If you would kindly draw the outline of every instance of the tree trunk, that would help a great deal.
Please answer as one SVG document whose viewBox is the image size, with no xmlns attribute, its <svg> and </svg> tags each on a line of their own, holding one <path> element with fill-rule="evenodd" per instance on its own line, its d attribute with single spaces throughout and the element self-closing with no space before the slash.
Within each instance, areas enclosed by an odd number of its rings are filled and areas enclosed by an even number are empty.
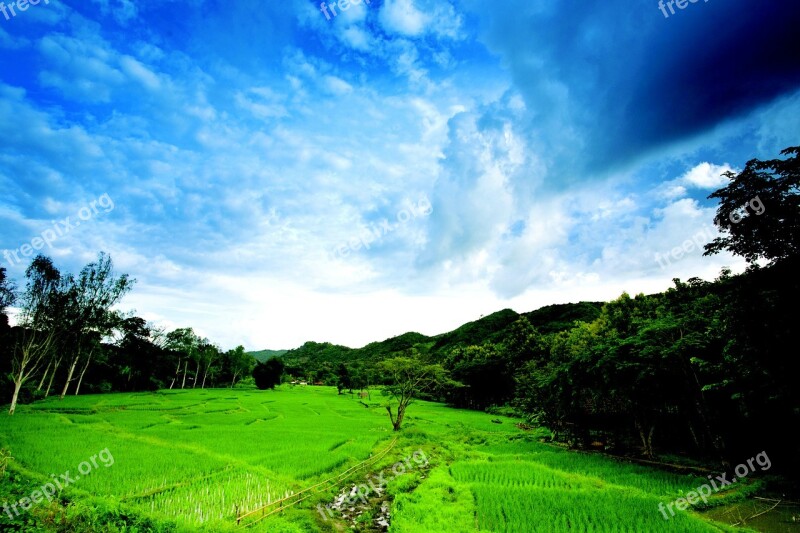
<svg viewBox="0 0 800 533">
<path fill-rule="evenodd" d="M 9 409 L 9 415 L 14 415 L 21 388 L 25 382 L 31 378 L 40 368 L 41 363 L 50 351 L 55 335 L 53 329 L 41 335 L 31 330 L 29 339 L 23 329 L 23 338 L 17 342 L 11 357 L 11 372 L 14 382 L 14 391 Z"/>
<path fill-rule="evenodd" d="M 237 376 L 238 376 L 238 372 L 234 372 L 232 382 L 231 384 L 231 388 L 234 388 Z"/>
<path fill-rule="evenodd" d="M 16 406 L 18 399 L 19 393 L 23 382 L 19 379 L 15 379 L 15 385 L 13 394 L 12 399 L 9 410 L 9 415 L 14 415 Z"/>
<path fill-rule="evenodd" d="M 406 406 L 405 407 L 401 401 L 397 408 L 397 416 L 395 417 L 392 411 L 390 406 L 386 406 L 387 411 L 388 411 L 393 428 L 394 431 L 399 431 L 403 420 Z"/>
<path fill-rule="evenodd" d="M 655 423 L 644 424 L 637 420 L 636 424 L 643 447 L 643 455 L 649 459 L 654 458 L 653 438 L 655 427 Z"/>
<path fill-rule="evenodd" d="M 399 405 L 398 408 L 397 417 L 394 426 L 394 431 L 399 431 L 404 418 L 405 410 L 405 408 L 400 409 L 402 408 Z"/>
<path fill-rule="evenodd" d="M 173 387 L 180 373 L 180 365 L 181 359 L 179 358 L 176 368 L 176 372 L 174 376 L 170 385 L 169 389 L 173 389 Z"/>
<path fill-rule="evenodd" d="M 75 395 L 78 395 L 81 385 L 84 376 L 86 371 L 87 370 L 91 360 L 93 351 L 90 352 L 87 358 L 86 363 L 83 368 L 79 377 L 78 382 L 76 386 Z M 129 381 L 130 379 L 130 372 L 129 374 Z"/>
<path fill-rule="evenodd" d="M 51 374 L 45 394 L 45 398 L 49 397 L 49 392 L 51 391 L 54 379 L 55 376 L 60 365 L 60 362 L 62 358 L 63 357 L 59 357 L 56 362 L 55 366 Z"/>
<path fill-rule="evenodd" d="M 200 368 L 200 362 L 198 358 L 197 365 L 197 366 L 193 381 L 192 388 L 194 389 L 198 380 L 199 376 Z"/>
<path fill-rule="evenodd" d="M 68 372 L 67 378 L 64 385 L 63 389 L 60 395 L 59 400 L 63 400 L 68 390 L 69 385 L 73 379 L 73 375 L 79 359 L 80 355 L 79 352 L 73 360 Z"/>
<path fill-rule="evenodd" d="M 204 389 L 204 387 L 206 380 L 210 364 L 206 367 L 204 372 L 201 387 L 201 389 Z"/>
<path fill-rule="evenodd" d="M 703 445 L 700 441 L 694 427 L 694 423 L 693 425 L 690 419 L 687 423 L 688 428 L 691 435 L 692 439 L 696 446 L 698 450 L 703 450 Z"/>
<path fill-rule="evenodd" d="M 391 423 L 393 427 L 396 427 L 394 415 L 392 411 L 391 406 L 387 405 L 386 408 L 390 418 Z"/>
<path fill-rule="evenodd" d="M 48 364 L 37 387 L 37 391 L 41 391 L 42 388 L 46 379 L 51 366 L 52 366 L 52 359 Z"/>
<path fill-rule="evenodd" d="M 188 365 L 188 360 L 186 360 L 185 363 L 184 367 L 183 378 L 182 382 L 181 389 L 184 389 L 185 387 L 186 377 Z"/>
</svg>

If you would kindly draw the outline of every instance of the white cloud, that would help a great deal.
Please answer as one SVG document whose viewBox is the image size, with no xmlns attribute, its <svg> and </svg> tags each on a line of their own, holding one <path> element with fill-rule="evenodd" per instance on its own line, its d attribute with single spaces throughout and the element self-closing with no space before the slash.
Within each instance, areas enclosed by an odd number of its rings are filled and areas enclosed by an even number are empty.
<svg viewBox="0 0 800 533">
<path fill-rule="evenodd" d="M 462 39 L 463 18 L 454 7 L 448 2 L 440 0 L 386 0 L 380 11 L 379 18 L 382 28 L 390 35 L 396 35 L 409 38 L 419 38 L 429 34 L 439 38 L 445 38 L 453 40 Z"/>
<path fill-rule="evenodd" d="M 381 9 L 380 19 L 383 27 L 387 32 L 394 33 L 409 37 L 415 37 L 421 35 L 425 30 L 431 19 L 428 15 L 424 13 L 416 7 L 414 0 L 386 0 Z"/>
<path fill-rule="evenodd" d="M 345 95 L 352 92 L 353 88 L 349 83 L 338 77 L 332 75 L 328 75 L 323 78 L 325 88 L 331 93 L 338 96 Z"/>
<path fill-rule="evenodd" d="M 130 56 L 125 55 L 121 57 L 119 61 L 122 71 L 126 73 L 129 77 L 135 80 L 147 89 L 151 91 L 158 91 L 161 86 L 158 76 L 155 74 L 143 64 Z"/>
<path fill-rule="evenodd" d="M 727 184 L 729 180 L 721 174 L 728 172 L 735 172 L 733 168 L 728 164 L 716 165 L 706 162 L 697 165 L 685 173 L 678 181 L 682 184 L 689 187 L 705 189 L 717 189 Z"/>
</svg>

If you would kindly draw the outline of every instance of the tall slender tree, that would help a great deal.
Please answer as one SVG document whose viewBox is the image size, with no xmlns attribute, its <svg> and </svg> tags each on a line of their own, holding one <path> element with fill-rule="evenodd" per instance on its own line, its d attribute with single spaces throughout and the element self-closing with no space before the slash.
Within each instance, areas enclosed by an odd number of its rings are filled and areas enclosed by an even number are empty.
<svg viewBox="0 0 800 533">
<path fill-rule="evenodd" d="M 39 255 L 32 262 L 26 271 L 27 285 L 23 295 L 19 319 L 19 326 L 15 329 L 16 337 L 11 360 L 11 373 L 14 385 L 9 411 L 10 416 L 14 414 L 22 386 L 38 372 L 49 354 L 61 332 L 62 321 L 60 315 L 64 299 L 64 286 L 61 274 L 49 258 Z"/>
<path fill-rule="evenodd" d="M 90 263 L 83 268 L 76 280 L 71 279 L 70 296 L 70 306 L 65 329 L 72 335 L 74 342 L 66 379 L 59 399 L 64 398 L 72 381 L 77 366 L 82 357 L 91 358 L 93 338 L 109 336 L 116 320 L 111 309 L 126 293 L 130 291 L 135 280 L 130 279 L 127 274 L 114 277 L 112 258 L 101 251 L 96 262 Z"/>
</svg>

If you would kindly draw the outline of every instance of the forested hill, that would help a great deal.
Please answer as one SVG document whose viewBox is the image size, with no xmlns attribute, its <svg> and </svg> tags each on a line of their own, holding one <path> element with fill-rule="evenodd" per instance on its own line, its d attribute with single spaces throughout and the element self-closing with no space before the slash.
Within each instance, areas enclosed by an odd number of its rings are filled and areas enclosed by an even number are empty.
<svg viewBox="0 0 800 533">
<path fill-rule="evenodd" d="M 288 350 L 273 350 L 265 349 L 265 350 L 246 352 L 251 356 L 258 361 L 261 362 L 265 361 L 270 358 L 275 357 L 280 357 L 284 355 Z"/>
<path fill-rule="evenodd" d="M 408 351 L 415 347 L 429 352 L 437 358 L 444 358 L 453 348 L 493 343 L 501 343 L 506 337 L 511 326 L 521 315 L 510 309 L 504 309 L 463 325 L 452 331 L 431 337 L 415 332 L 410 332 L 378 342 L 371 343 L 361 348 L 355 349 L 344 346 L 310 341 L 298 348 L 286 351 L 277 351 L 265 350 L 250 353 L 260 361 L 273 356 L 280 356 L 288 368 L 316 369 L 322 366 L 332 367 L 340 363 L 375 362 Z M 598 317 L 603 304 L 602 302 L 581 302 L 546 306 L 534 311 L 522 314 L 542 333 L 547 334 L 570 329 L 576 320 L 590 322 Z"/>
</svg>

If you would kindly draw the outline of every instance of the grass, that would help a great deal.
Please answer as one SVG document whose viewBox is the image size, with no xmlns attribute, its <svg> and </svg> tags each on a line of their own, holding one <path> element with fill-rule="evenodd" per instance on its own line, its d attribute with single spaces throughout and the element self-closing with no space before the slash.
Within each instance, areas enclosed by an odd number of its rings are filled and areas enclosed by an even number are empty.
<svg viewBox="0 0 800 533">
<path fill-rule="evenodd" d="M 233 531 L 237 511 L 249 511 L 334 475 L 378 453 L 394 436 L 379 393 L 368 409 L 349 395 L 338 396 L 333 388 L 283 386 L 274 391 L 236 390 L 196 390 L 81 396 L 21 406 L 14 417 L 0 416 L 0 448 L 7 448 L 9 474 L 0 475 L 0 503 L 17 501 L 51 479 L 50 474 L 76 473 L 79 464 L 106 448 L 114 464 L 101 464 L 66 488 L 60 495 L 83 520 L 130 520 L 124 516 L 136 515 L 139 525 L 124 531 Z M 387 492 L 394 498 L 391 532 L 524 531 L 616 532 L 621 531 L 720 531 L 724 529 L 683 511 L 667 522 L 657 510 L 658 502 L 669 502 L 702 483 L 702 478 L 668 473 L 595 455 L 573 453 L 540 443 L 534 434 L 516 428 L 513 419 L 418 401 L 411 406 L 397 448 L 374 466 L 374 471 L 385 469 L 415 450 L 424 450 L 431 465 L 388 480 Z M 313 506 L 330 501 L 338 489 L 333 488 L 282 514 L 265 520 L 249 531 L 334 531 L 335 523 L 322 519 Z M 56 523 L 57 505 L 43 502 L 15 521 L 0 513 L 0 527 L 12 530 L 23 521 L 40 524 Z M 357 526 L 368 527 L 369 510 Z"/>
</svg>

